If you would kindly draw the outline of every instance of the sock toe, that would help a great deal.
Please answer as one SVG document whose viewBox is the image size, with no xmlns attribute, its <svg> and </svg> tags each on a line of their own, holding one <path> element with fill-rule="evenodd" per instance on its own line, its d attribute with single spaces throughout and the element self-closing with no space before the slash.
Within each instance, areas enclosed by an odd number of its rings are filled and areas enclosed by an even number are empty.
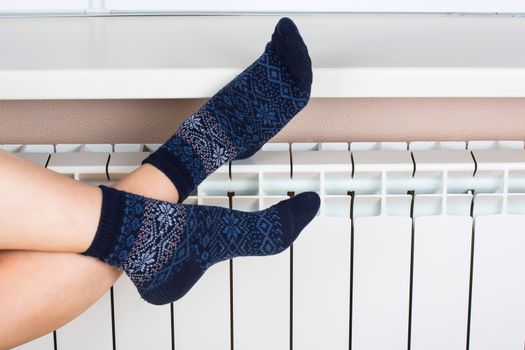
<svg viewBox="0 0 525 350">
<path fill-rule="evenodd" d="M 291 216 L 290 221 L 291 219 L 294 225 L 289 225 L 287 229 L 285 229 L 285 236 L 283 240 L 286 246 L 288 246 L 293 243 L 300 233 L 315 216 L 319 209 L 320 205 L 320 198 L 318 194 L 314 192 L 303 192 L 286 201 L 281 202 L 286 207 L 287 215 Z"/>
<path fill-rule="evenodd" d="M 312 69 L 311 60 L 309 56 L 307 48 L 301 36 L 297 27 L 291 19 L 284 17 L 277 24 L 274 32 L 272 36 L 271 46 L 283 62 L 299 87 L 304 90 L 310 91 L 312 80 Z"/>
</svg>

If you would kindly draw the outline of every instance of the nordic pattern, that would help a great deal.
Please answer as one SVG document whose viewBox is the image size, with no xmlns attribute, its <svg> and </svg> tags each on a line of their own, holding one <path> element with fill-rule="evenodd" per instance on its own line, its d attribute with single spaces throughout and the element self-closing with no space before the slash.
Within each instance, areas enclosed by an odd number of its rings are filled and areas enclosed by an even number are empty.
<svg viewBox="0 0 525 350">
<path fill-rule="evenodd" d="M 205 173 L 210 174 L 223 164 L 232 159 L 237 155 L 237 151 L 232 143 L 228 134 L 210 113 L 205 109 L 200 109 L 182 124 L 176 133 L 185 141 L 189 144 L 193 146 L 194 151 L 196 152 L 204 166 Z M 205 134 L 201 130 L 206 130 Z"/>
<path fill-rule="evenodd" d="M 276 254 L 284 250 L 288 245 L 284 238 L 282 219 L 277 208 L 273 207 L 262 211 L 250 213 L 210 206 L 186 206 L 186 219 L 184 233 L 169 261 L 154 277 L 141 287 L 141 294 L 156 290 L 159 286 L 171 283 L 176 283 L 180 280 L 178 274 L 186 265 L 193 265 L 198 266 L 202 273 L 215 263 L 239 256 L 262 256 Z"/>
<path fill-rule="evenodd" d="M 183 233 L 186 213 L 184 206 L 175 206 L 162 202 L 157 205 L 151 201 L 145 201 L 144 213 L 142 217 L 142 224 L 138 232 L 137 236 L 128 256 L 122 263 L 122 267 L 126 270 L 129 277 L 138 285 L 148 282 L 166 263 L 172 256 L 175 251 Z"/>
<path fill-rule="evenodd" d="M 248 213 L 219 207 L 173 204 L 126 193 L 122 225 L 118 236 L 117 243 L 111 253 L 104 260 L 125 270 L 127 274 L 137 287 L 142 288 L 141 292 L 147 292 L 170 281 L 177 282 L 177 273 L 189 264 L 196 265 L 203 272 L 215 263 L 238 256 L 258 256 L 276 254 L 288 247 L 283 237 L 282 219 L 276 206 L 259 212 Z"/>
<path fill-rule="evenodd" d="M 234 144 L 238 151 L 237 159 L 247 158 L 254 153 L 289 122 L 307 103 L 309 99 L 310 92 L 299 88 L 289 73 L 286 67 L 274 52 L 270 43 L 268 43 L 263 54 L 249 67 L 221 90 L 203 106 L 222 124 L 224 129 L 229 131 Z"/>
<path fill-rule="evenodd" d="M 300 89 L 286 67 L 274 52 L 270 41 L 266 46 L 264 53 L 251 65 L 218 92 L 182 124 L 179 130 L 158 150 L 162 153 L 166 152 L 179 166 L 186 168 L 186 173 L 191 174 L 191 181 L 195 187 L 199 184 L 211 173 L 228 161 L 246 158 L 252 155 L 283 128 L 308 102 L 311 90 Z M 168 169 L 162 166 L 163 159 L 155 152 L 143 162 L 148 162 L 164 170 L 176 185 L 183 201 L 193 188 L 180 188 L 183 182 L 176 169 Z"/>
</svg>

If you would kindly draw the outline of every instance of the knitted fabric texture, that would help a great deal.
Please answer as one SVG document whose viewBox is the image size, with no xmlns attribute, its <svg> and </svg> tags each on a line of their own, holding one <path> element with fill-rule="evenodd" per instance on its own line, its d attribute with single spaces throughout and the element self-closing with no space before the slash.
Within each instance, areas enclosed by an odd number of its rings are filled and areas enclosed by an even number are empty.
<svg viewBox="0 0 525 350">
<path fill-rule="evenodd" d="M 179 202 L 183 201 L 206 177 L 226 162 L 251 156 L 284 127 L 309 101 L 312 78 L 311 61 L 306 47 L 294 23 L 289 18 L 284 18 L 279 21 L 272 36 L 272 40 L 268 42 L 263 53 L 258 59 L 212 97 L 196 112 L 187 119 L 167 142 L 142 162 L 151 164 L 166 174 L 179 190 Z"/>
<path fill-rule="evenodd" d="M 265 210 L 249 213 L 219 207 L 175 204 L 148 198 L 117 190 L 101 185 L 103 197 L 101 218 L 94 240 L 84 255 L 97 257 L 107 263 L 123 269 L 136 286 L 141 296 L 147 301 L 154 304 L 165 304 L 174 301 L 184 296 L 210 266 L 218 262 L 239 256 L 261 256 L 277 254 L 290 246 L 304 227 L 312 220 L 319 207 L 319 198 L 316 193 L 306 192 L 279 203 Z"/>
</svg>

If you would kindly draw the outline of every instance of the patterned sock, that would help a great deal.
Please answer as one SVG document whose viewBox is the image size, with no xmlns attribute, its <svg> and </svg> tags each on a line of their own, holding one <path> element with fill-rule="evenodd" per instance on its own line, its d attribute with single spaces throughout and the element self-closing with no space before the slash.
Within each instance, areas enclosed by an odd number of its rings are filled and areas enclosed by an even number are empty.
<svg viewBox="0 0 525 350">
<path fill-rule="evenodd" d="M 265 143 L 282 129 L 308 102 L 312 80 L 311 62 L 305 45 L 294 23 L 289 18 L 283 18 L 278 23 L 272 36 L 272 40 L 267 44 L 264 53 L 257 60 L 204 104 L 201 108 L 187 119 L 167 142 L 142 162 L 151 164 L 166 174 L 176 186 L 179 192 L 179 202 L 183 201 L 207 176 L 228 161 L 246 158 L 255 153 Z"/>
<path fill-rule="evenodd" d="M 263 256 L 276 254 L 288 248 L 306 225 L 312 220 L 319 207 L 319 196 L 314 192 L 306 192 L 261 211 L 248 213 L 219 207 L 175 204 L 152 199 L 117 190 L 101 185 L 103 195 L 101 217 L 95 237 L 87 251 L 81 254 L 97 257 L 107 263 L 123 269 L 136 286 L 141 296 L 148 302 L 159 305 L 175 301 L 183 296 L 198 280 L 209 267 L 217 262 L 240 256 Z"/>
</svg>

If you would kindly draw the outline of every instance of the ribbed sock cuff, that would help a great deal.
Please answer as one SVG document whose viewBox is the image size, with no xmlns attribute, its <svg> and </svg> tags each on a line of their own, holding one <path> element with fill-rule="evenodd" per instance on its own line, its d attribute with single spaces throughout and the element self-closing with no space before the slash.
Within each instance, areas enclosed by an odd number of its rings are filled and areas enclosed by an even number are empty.
<svg viewBox="0 0 525 350">
<path fill-rule="evenodd" d="M 111 252 L 116 244 L 116 240 L 118 236 L 118 231 L 122 225 L 126 194 L 124 192 L 102 185 L 98 186 L 102 191 L 102 205 L 100 218 L 96 234 L 90 247 L 84 252 L 82 254 L 99 258 L 105 260 Z"/>
<path fill-rule="evenodd" d="M 172 182 L 178 190 L 179 198 L 178 203 L 182 203 L 189 195 L 196 185 L 193 183 L 191 174 L 177 155 L 168 151 L 163 146 L 143 160 L 142 164 L 148 163 L 154 166 L 165 174 Z"/>
</svg>

